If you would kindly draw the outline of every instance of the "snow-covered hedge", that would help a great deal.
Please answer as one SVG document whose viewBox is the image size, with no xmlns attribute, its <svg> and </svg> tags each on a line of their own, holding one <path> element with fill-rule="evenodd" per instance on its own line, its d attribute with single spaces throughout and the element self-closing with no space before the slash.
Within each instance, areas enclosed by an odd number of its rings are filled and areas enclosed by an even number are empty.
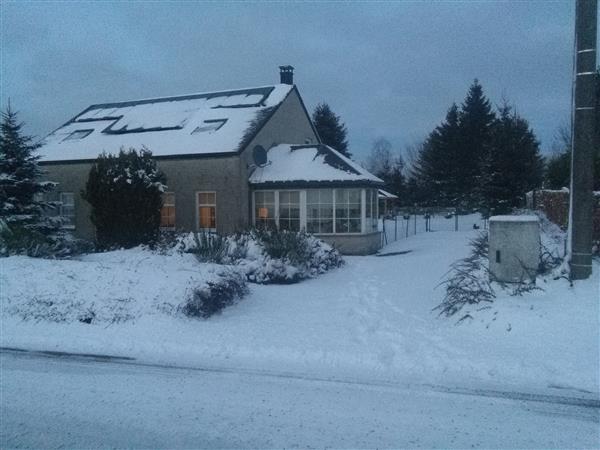
<svg viewBox="0 0 600 450">
<path fill-rule="evenodd" d="M 186 315 L 190 317 L 198 317 L 207 318 L 222 311 L 225 307 L 233 305 L 237 301 L 245 296 L 248 292 L 245 278 L 240 273 L 233 271 L 229 271 L 220 274 L 220 278 L 215 281 L 209 281 L 203 286 L 192 289 L 183 305 L 181 307 L 181 311 Z"/>
<path fill-rule="evenodd" d="M 315 277 L 343 264 L 343 259 L 337 250 L 321 240 L 305 232 L 252 230 L 226 237 L 189 235 L 183 236 L 180 242 L 181 250 L 195 254 L 201 262 L 214 262 L 220 264 L 234 265 L 239 268 L 250 282 L 263 284 L 274 283 L 294 283 L 307 278 Z"/>
</svg>

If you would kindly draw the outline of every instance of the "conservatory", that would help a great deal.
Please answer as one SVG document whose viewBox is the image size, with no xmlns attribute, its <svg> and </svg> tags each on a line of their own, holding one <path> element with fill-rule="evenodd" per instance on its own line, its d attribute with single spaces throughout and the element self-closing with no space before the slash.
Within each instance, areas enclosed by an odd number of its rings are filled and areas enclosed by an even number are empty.
<svg viewBox="0 0 600 450">
<path fill-rule="evenodd" d="M 255 226 L 296 231 L 305 230 L 335 245 L 343 254 L 367 254 L 376 252 L 380 247 L 380 234 L 378 230 L 378 188 L 383 182 L 363 168 L 329 147 L 322 145 L 302 146 L 280 145 L 268 150 L 269 164 L 255 169 L 250 178 L 252 188 L 252 221 Z"/>
</svg>

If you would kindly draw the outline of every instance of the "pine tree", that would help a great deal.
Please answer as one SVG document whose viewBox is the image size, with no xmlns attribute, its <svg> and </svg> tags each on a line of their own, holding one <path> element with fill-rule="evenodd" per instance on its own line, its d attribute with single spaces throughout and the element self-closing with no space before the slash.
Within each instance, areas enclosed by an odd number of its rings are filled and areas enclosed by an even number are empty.
<svg viewBox="0 0 600 450">
<path fill-rule="evenodd" d="M 127 248 L 142 244 L 152 244 L 158 236 L 160 221 L 160 210 L 162 206 L 162 195 L 166 179 L 163 173 L 158 169 L 150 151 L 143 149 L 138 153 L 133 149 L 126 151 L 122 149 L 117 156 L 103 154 L 99 156 L 90 170 L 83 197 L 92 207 L 91 219 L 96 228 L 97 243 L 103 248 L 122 247 Z"/>
<path fill-rule="evenodd" d="M 22 133 L 23 123 L 18 122 L 18 113 L 11 109 L 10 103 L 5 112 L 2 112 L 2 122 L 0 126 L 0 220 L 11 229 L 12 234 L 17 234 L 24 239 L 43 239 L 44 235 L 56 230 L 58 223 L 43 216 L 44 211 L 57 206 L 51 203 L 42 201 L 39 196 L 53 189 L 56 183 L 40 181 L 43 172 L 38 165 L 39 155 L 34 154 L 39 145 L 33 142 L 33 138 Z"/>
<path fill-rule="evenodd" d="M 461 145 L 461 130 L 459 120 L 458 106 L 454 103 L 448 111 L 445 119 L 429 136 L 420 150 L 412 175 L 422 191 L 420 195 L 422 203 L 432 206 L 458 206 L 463 199 L 461 167 L 458 159 Z"/>
<path fill-rule="evenodd" d="M 490 133 L 489 151 L 483 164 L 480 192 L 482 197 L 482 205 L 489 214 L 500 214 L 509 213 L 513 208 L 524 205 L 525 193 L 540 186 L 543 178 L 543 159 L 540 153 L 539 144 L 527 121 L 516 113 L 506 102 L 499 110 L 498 117 L 494 122 Z"/>
<path fill-rule="evenodd" d="M 322 143 L 327 145 L 333 148 L 349 158 L 352 156 L 348 149 L 347 134 L 347 130 L 345 125 L 337 115 L 332 111 L 327 103 L 319 103 L 316 107 L 313 113 L 312 120 Z"/>
<path fill-rule="evenodd" d="M 488 155 L 492 129 L 495 119 L 495 115 L 490 103 L 484 94 L 483 89 L 476 78 L 469 89 L 466 99 L 462 105 L 459 117 L 461 133 L 461 144 L 455 160 L 460 167 L 459 196 L 458 202 L 463 208 L 472 209 L 480 204 L 481 195 L 480 191 L 482 164 Z"/>
</svg>

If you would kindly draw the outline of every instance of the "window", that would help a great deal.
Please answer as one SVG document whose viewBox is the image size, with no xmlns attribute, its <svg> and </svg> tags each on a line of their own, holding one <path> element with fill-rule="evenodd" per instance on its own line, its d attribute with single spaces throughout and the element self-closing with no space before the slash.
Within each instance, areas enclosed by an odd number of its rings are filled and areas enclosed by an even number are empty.
<svg viewBox="0 0 600 450">
<path fill-rule="evenodd" d="M 227 121 L 227 119 L 212 119 L 210 120 L 205 120 L 202 124 L 198 126 L 193 130 L 191 134 L 194 134 L 204 132 L 210 132 L 215 131 L 221 128 Z"/>
<path fill-rule="evenodd" d="M 366 231 L 369 232 L 373 231 L 377 231 L 378 227 L 377 205 L 378 203 L 378 191 L 374 189 L 366 189 Z"/>
<path fill-rule="evenodd" d="M 307 190 L 307 231 L 310 233 L 333 233 L 333 190 L 329 189 L 324 189 L 320 190 Z"/>
<path fill-rule="evenodd" d="M 279 227 L 281 230 L 300 231 L 300 191 L 279 191 Z"/>
<path fill-rule="evenodd" d="M 275 191 L 255 191 L 255 225 L 258 227 L 262 227 L 270 229 L 276 229 L 275 212 Z"/>
<path fill-rule="evenodd" d="M 93 132 L 93 129 L 85 129 L 83 130 L 78 130 L 74 131 L 67 136 L 63 141 L 72 140 L 77 140 L 85 138 L 87 136 Z"/>
<path fill-rule="evenodd" d="M 361 189 L 337 189 L 335 192 L 335 233 L 361 233 Z"/>
<path fill-rule="evenodd" d="M 64 218 L 63 227 L 74 228 L 75 224 L 75 198 L 74 193 L 70 192 L 61 192 L 59 198 L 60 203 L 59 210 L 59 215 Z"/>
<path fill-rule="evenodd" d="M 161 222 L 160 224 L 161 228 L 170 229 L 175 229 L 175 194 L 171 192 L 167 192 L 162 194 L 163 204 L 161 211 Z"/>
<path fill-rule="evenodd" d="M 201 230 L 216 231 L 216 192 L 198 192 L 197 195 L 198 219 L 198 228 Z"/>
</svg>

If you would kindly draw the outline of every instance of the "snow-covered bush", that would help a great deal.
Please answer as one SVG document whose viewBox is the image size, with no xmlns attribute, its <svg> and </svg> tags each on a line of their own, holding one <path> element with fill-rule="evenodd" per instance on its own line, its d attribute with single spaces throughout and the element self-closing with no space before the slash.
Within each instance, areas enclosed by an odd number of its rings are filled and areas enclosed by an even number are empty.
<svg viewBox="0 0 600 450">
<path fill-rule="evenodd" d="M 231 305 L 246 295 L 248 291 L 244 277 L 239 273 L 233 270 L 220 274 L 218 281 L 209 281 L 204 286 L 192 289 L 181 309 L 184 314 L 190 317 L 198 317 L 207 318 L 222 311 L 226 307 Z"/>
<path fill-rule="evenodd" d="M 275 230 L 251 230 L 222 238 L 207 238 L 203 240 L 191 235 L 185 236 L 180 239 L 181 249 L 186 252 L 196 254 L 203 263 L 207 261 L 236 266 L 244 273 L 248 281 L 261 284 L 274 283 L 286 284 L 299 282 L 300 280 L 317 276 L 343 264 L 343 259 L 337 250 L 321 240 L 304 232 L 281 231 Z"/>
<path fill-rule="evenodd" d="M 83 196 L 92 206 L 91 219 L 96 228 L 96 238 L 99 246 L 105 248 L 123 247 L 129 248 L 142 244 L 153 244 L 158 238 L 160 222 L 160 210 L 162 206 L 162 192 L 164 192 L 166 179 L 163 173 L 158 169 L 150 151 L 144 148 L 138 152 L 134 149 L 121 150 L 117 156 L 103 154 L 98 157 L 90 171 Z"/>
<path fill-rule="evenodd" d="M 195 246 L 190 249 L 190 253 L 195 255 L 199 262 L 209 262 L 218 264 L 222 264 L 231 259 L 228 254 L 228 244 L 227 239 L 219 235 L 212 233 L 193 233 L 193 237 Z"/>
</svg>

